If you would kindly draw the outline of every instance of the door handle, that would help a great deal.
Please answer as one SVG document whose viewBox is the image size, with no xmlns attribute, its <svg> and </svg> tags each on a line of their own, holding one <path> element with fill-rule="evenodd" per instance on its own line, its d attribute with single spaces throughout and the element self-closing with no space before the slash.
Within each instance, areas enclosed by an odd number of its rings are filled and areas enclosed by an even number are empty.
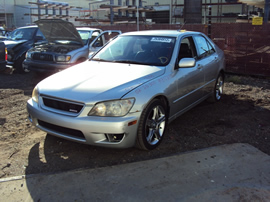
<svg viewBox="0 0 270 202">
<path fill-rule="evenodd" d="M 197 69 L 202 69 L 203 67 L 203 65 L 199 64 L 198 63 Z"/>
</svg>

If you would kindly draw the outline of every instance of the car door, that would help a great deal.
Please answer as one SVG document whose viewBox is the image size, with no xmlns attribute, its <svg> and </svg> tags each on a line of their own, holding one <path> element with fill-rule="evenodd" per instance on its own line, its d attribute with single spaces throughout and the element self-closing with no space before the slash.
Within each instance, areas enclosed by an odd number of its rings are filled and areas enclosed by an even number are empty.
<svg viewBox="0 0 270 202">
<path fill-rule="evenodd" d="M 201 35 L 195 35 L 194 38 L 195 43 L 197 48 L 198 56 L 198 61 L 201 65 L 202 69 L 204 73 L 204 81 L 203 94 L 206 95 L 213 90 L 218 69 L 217 67 L 218 63 L 218 56 L 213 46 L 206 37 L 205 37 Z"/>
<path fill-rule="evenodd" d="M 110 40 L 116 36 L 122 33 L 120 30 L 107 30 L 103 32 L 92 41 L 89 47 L 89 56 L 90 56 L 94 53 L 96 52 L 105 44 Z"/>
<path fill-rule="evenodd" d="M 183 111 L 187 110 L 191 107 L 196 104 L 198 100 L 202 97 L 202 88 L 204 81 L 204 76 L 203 71 L 201 67 L 201 62 L 196 62 L 195 65 L 196 66 L 183 68 L 184 67 L 178 67 L 176 75 L 177 85 L 178 89 L 177 90 L 177 97 L 174 101 L 174 105 L 176 106 L 178 110 L 181 110 L 177 113 L 181 113 L 181 111 Z M 182 60 L 184 58 L 196 58 L 197 51 L 196 50 L 193 39 L 191 36 L 182 39 L 181 42 L 178 57 L 178 62 Z"/>
</svg>

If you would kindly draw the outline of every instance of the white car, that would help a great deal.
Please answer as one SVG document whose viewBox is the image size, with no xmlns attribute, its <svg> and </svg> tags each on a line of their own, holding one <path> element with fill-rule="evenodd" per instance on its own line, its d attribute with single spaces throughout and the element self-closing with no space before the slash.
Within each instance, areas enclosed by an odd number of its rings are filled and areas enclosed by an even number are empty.
<svg viewBox="0 0 270 202">
<path fill-rule="evenodd" d="M 136 146 L 147 151 L 156 148 L 160 143 L 164 136 L 168 123 L 198 104 L 208 98 L 218 102 L 221 98 L 223 90 L 225 61 L 224 54 L 207 36 L 198 32 L 164 30 L 162 31 L 151 31 L 131 32 L 120 35 L 105 46 L 93 56 L 91 60 L 77 65 L 47 78 L 39 83 L 33 91 L 32 98 L 28 100 L 27 107 L 29 118 L 34 125 L 49 134 L 85 144 L 115 148 L 124 148 Z"/>
</svg>

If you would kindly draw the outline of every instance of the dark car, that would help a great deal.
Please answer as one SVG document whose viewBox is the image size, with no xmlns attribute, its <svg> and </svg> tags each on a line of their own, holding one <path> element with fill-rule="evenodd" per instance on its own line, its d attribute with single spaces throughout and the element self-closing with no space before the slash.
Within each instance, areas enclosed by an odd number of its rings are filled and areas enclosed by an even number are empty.
<svg viewBox="0 0 270 202">
<path fill-rule="evenodd" d="M 22 27 L 15 30 L 11 32 L 7 39 L 3 41 L 5 44 L 7 48 L 8 54 L 8 62 L 7 60 L 8 65 L 13 66 L 16 72 L 21 73 L 25 72 L 22 65 L 23 61 L 24 61 L 26 52 L 31 48 L 46 41 L 45 38 L 42 33 L 37 26 L 25 26 L 27 27 Z"/>
<path fill-rule="evenodd" d="M 7 52 L 6 48 L 4 43 L 0 41 L 0 71 L 2 71 L 6 68 Z"/>
</svg>

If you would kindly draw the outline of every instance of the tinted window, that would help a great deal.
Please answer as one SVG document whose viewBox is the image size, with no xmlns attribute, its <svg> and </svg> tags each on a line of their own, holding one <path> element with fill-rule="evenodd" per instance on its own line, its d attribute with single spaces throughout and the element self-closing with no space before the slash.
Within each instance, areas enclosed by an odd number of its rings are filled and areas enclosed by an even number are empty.
<svg viewBox="0 0 270 202">
<path fill-rule="evenodd" d="M 43 40 L 45 40 L 45 38 L 41 31 L 40 32 L 39 28 L 36 34 L 36 36 L 42 37 Z"/>
<path fill-rule="evenodd" d="M 34 34 L 37 28 L 20 28 L 22 29 L 17 29 L 11 32 L 10 36 L 7 38 L 14 40 L 29 40 L 33 38 L 34 36 Z"/>
<path fill-rule="evenodd" d="M 181 40 L 181 41 L 179 53 L 178 58 L 179 62 L 182 58 L 194 58 L 196 56 L 196 52 L 194 48 L 194 43 L 192 37 L 187 37 Z"/>
</svg>

